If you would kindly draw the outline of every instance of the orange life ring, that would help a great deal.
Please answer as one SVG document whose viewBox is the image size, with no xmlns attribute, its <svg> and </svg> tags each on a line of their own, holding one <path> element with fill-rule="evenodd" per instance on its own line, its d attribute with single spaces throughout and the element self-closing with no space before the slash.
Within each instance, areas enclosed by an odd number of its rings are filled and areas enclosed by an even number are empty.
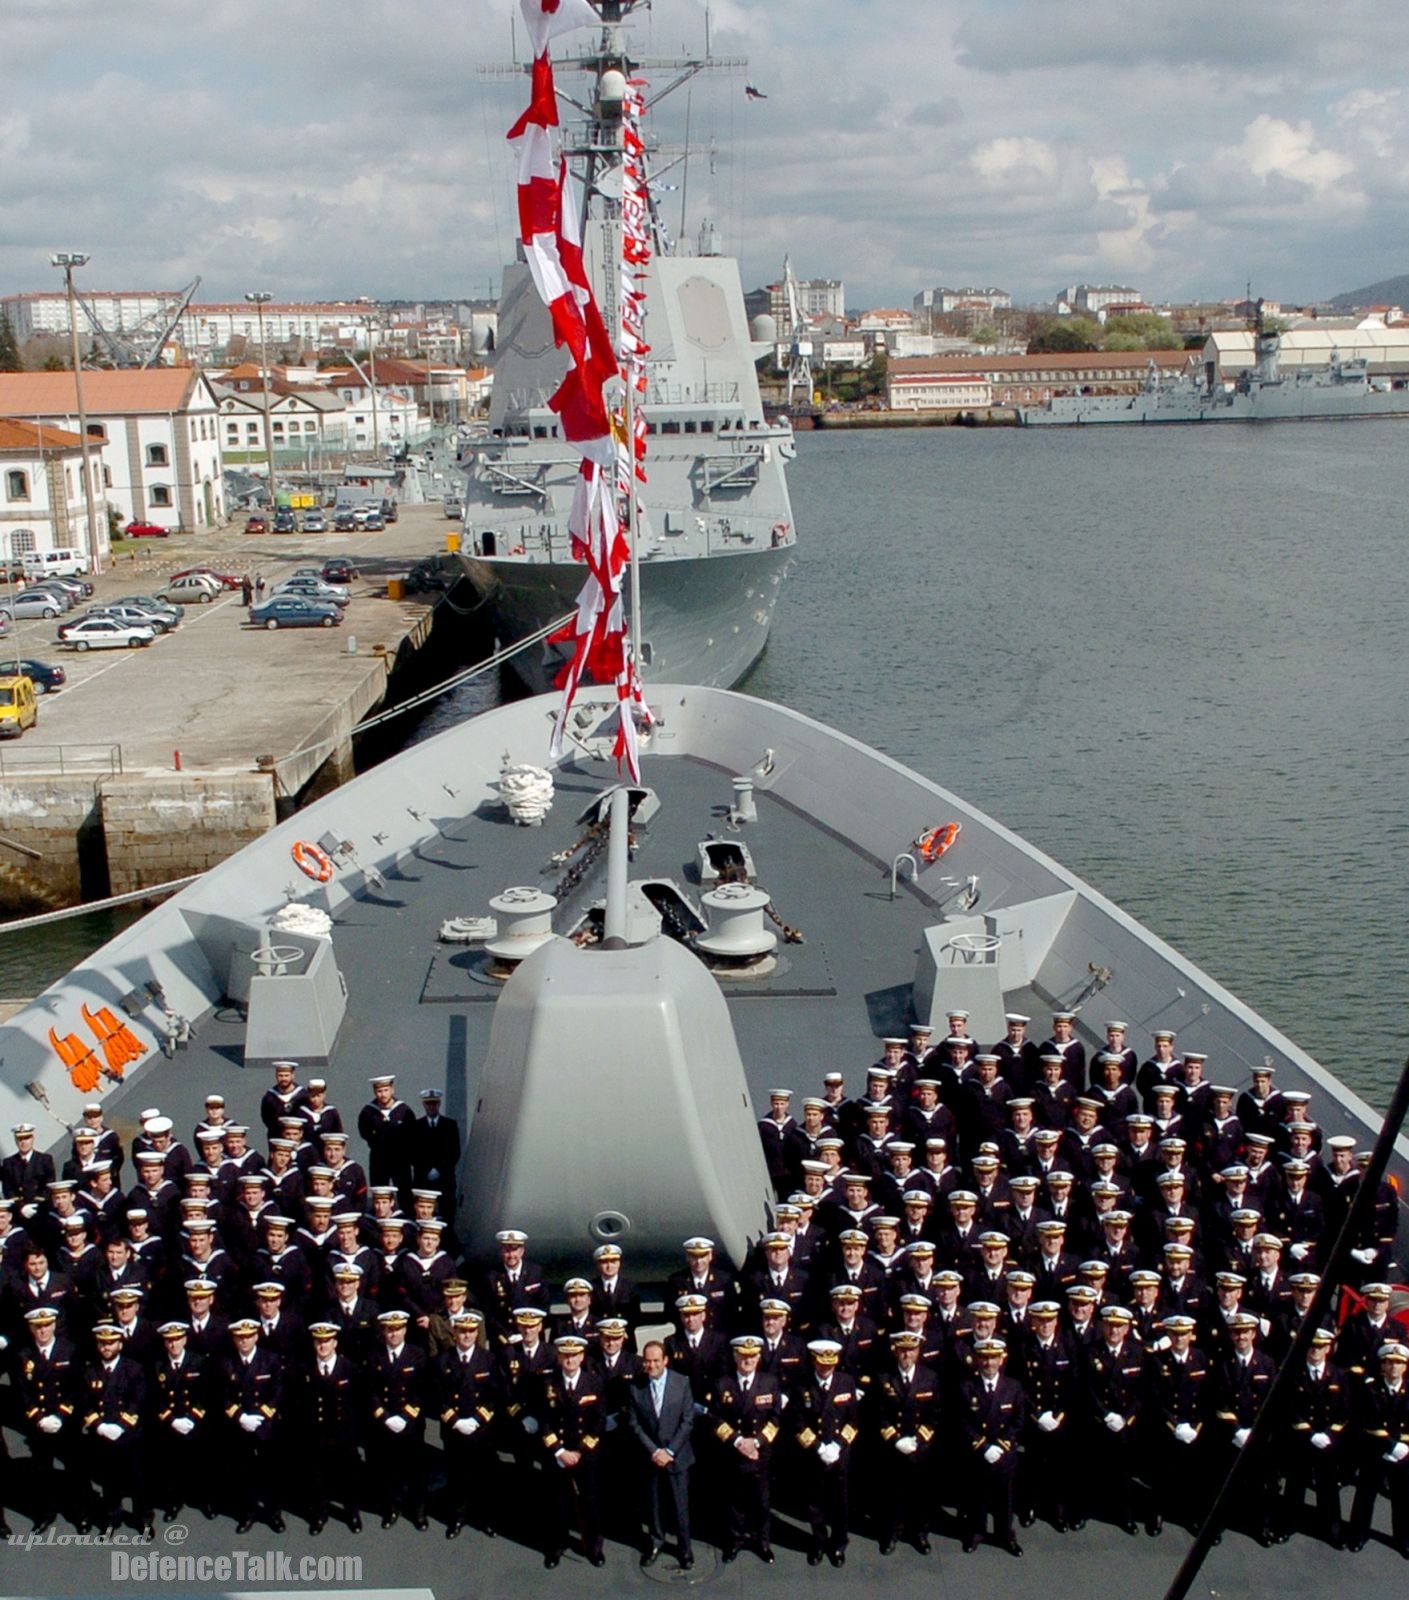
<svg viewBox="0 0 1409 1600">
<path fill-rule="evenodd" d="M 928 864 L 939 860 L 956 841 L 961 831 L 961 825 L 956 821 L 951 821 L 928 831 L 915 840 L 915 847 L 922 860 Z"/>
<path fill-rule="evenodd" d="M 333 865 L 328 855 L 318 845 L 305 841 L 296 841 L 292 848 L 292 857 L 295 863 L 307 876 L 320 883 L 328 883 L 333 875 Z"/>
</svg>

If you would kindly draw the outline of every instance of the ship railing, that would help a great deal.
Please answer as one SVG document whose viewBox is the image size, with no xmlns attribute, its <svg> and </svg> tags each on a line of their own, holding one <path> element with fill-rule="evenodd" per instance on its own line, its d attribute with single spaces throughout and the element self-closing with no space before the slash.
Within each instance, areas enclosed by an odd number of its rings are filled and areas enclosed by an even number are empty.
<svg viewBox="0 0 1409 1600">
<path fill-rule="evenodd" d="M 761 445 L 753 444 L 744 454 L 702 455 L 698 457 L 692 473 L 702 491 L 707 494 L 726 488 L 744 490 L 756 487 L 759 481 L 763 454 Z"/>
<path fill-rule="evenodd" d="M 123 773 L 122 748 L 120 744 L 73 744 L 39 745 L 25 741 L 8 748 L 0 746 L 0 776 L 20 776 L 26 774 L 105 774 L 113 776 Z"/>
</svg>

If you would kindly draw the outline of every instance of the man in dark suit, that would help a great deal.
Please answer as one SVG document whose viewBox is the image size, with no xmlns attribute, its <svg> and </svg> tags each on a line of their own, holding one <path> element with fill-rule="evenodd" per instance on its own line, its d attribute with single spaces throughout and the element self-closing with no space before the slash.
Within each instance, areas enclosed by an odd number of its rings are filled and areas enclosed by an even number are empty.
<svg viewBox="0 0 1409 1600">
<path fill-rule="evenodd" d="M 641 1321 L 640 1296 L 635 1284 L 621 1275 L 622 1253 L 620 1247 L 606 1242 L 593 1251 L 593 1259 L 596 1270 L 591 1279 L 591 1310 L 594 1321 L 604 1318 L 624 1318 L 632 1335 Z"/>
<path fill-rule="evenodd" d="M 725 1334 L 706 1326 L 708 1302 L 704 1295 L 683 1294 L 675 1301 L 676 1315 L 682 1331 L 668 1336 L 665 1342 L 667 1358 L 672 1369 L 681 1373 L 689 1383 L 696 1400 L 703 1402 L 717 1373 L 728 1360 L 729 1346 Z"/>
<path fill-rule="evenodd" d="M 970 1452 L 970 1478 L 964 1549 L 971 1554 L 978 1546 L 984 1521 L 992 1514 L 995 1543 L 1016 1557 L 1023 1554 L 1013 1529 L 1014 1482 L 1018 1461 L 1017 1447 L 1026 1422 L 1026 1407 L 1022 1385 L 1002 1372 L 1007 1350 L 1002 1340 L 990 1339 L 975 1344 L 976 1373 L 960 1384 L 963 1435 Z"/>
<path fill-rule="evenodd" d="M 441 1114 L 442 1095 L 439 1089 L 422 1090 L 423 1115 L 414 1121 L 409 1134 L 411 1181 L 415 1187 L 434 1190 L 441 1196 L 439 1213 L 446 1221 L 453 1218 L 457 1208 L 457 1173 L 461 1152 L 461 1136 L 458 1122 Z"/>
<path fill-rule="evenodd" d="M 694 1567 L 689 1514 L 689 1472 L 694 1460 L 691 1437 L 694 1418 L 693 1393 L 685 1374 L 668 1369 L 663 1342 L 651 1339 L 641 1351 L 641 1371 L 630 1388 L 626 1416 L 632 1434 L 646 1457 L 646 1513 L 649 1541 L 640 1561 L 643 1569 L 655 1565 L 664 1543 L 663 1500 L 669 1494 L 679 1541 L 679 1564 L 683 1571 Z"/>
</svg>

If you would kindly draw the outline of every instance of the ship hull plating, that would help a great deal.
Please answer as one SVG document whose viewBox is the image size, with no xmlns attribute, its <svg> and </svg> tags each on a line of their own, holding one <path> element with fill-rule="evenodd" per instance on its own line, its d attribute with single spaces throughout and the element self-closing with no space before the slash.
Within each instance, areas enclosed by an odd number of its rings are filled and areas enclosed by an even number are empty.
<svg viewBox="0 0 1409 1600">
<path fill-rule="evenodd" d="M 740 681 L 765 649 L 778 596 L 796 547 L 788 546 L 694 560 L 644 561 L 640 569 L 643 618 L 643 665 L 647 681 L 665 679 L 727 689 Z M 463 554 L 462 564 L 475 589 L 493 605 L 500 645 L 514 644 L 575 609 L 586 569 L 580 564 L 495 561 Z M 533 693 L 547 692 L 566 658 L 563 647 L 538 645 L 520 652 L 509 665 Z"/>
<path fill-rule="evenodd" d="M 1024 426 L 1081 426 L 1111 424 L 1159 424 L 1317 420 L 1346 420 L 1409 416 L 1409 390 L 1377 391 L 1348 385 L 1342 393 L 1333 385 L 1288 382 L 1247 392 L 1209 393 L 1204 387 L 1130 395 L 1056 396 L 1043 408 L 1019 408 L 1019 418 Z"/>
</svg>

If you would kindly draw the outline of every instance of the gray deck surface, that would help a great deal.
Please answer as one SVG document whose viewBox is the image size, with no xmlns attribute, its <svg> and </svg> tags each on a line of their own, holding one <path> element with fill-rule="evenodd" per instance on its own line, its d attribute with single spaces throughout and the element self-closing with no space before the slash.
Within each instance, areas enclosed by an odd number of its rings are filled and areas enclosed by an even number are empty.
<svg viewBox="0 0 1409 1600">
<path fill-rule="evenodd" d="M 923 1586 L 936 1595 L 1073 1595 L 1098 1583 L 1103 1592 L 1125 1597 L 1161 1595 L 1185 1548 L 1185 1535 L 1170 1528 L 1162 1539 L 1130 1538 L 1101 1523 L 1061 1537 L 1042 1524 L 1022 1534 L 1028 1554 L 1021 1563 L 988 1547 L 966 1558 L 943 1519 L 928 1561 L 905 1548 L 883 1560 L 871 1541 L 854 1540 L 846 1570 L 810 1569 L 804 1563 L 805 1534 L 786 1511 L 777 1529 L 778 1566 L 766 1570 L 747 1552 L 725 1569 L 705 1543 L 688 1585 L 668 1556 L 648 1575 L 638 1571 L 636 1549 L 614 1540 L 600 1573 L 572 1554 L 555 1574 L 543 1573 L 531 1505 L 492 1543 L 471 1530 L 449 1545 L 438 1522 L 423 1536 L 406 1524 L 354 1538 L 336 1522 L 315 1542 L 295 1518 L 281 1540 L 261 1528 L 236 1541 L 231 1521 L 186 1521 L 189 1539 L 157 1548 L 193 1555 L 276 1548 L 298 1554 L 359 1554 L 365 1565 L 356 1589 L 394 1588 L 412 1578 L 439 1596 L 495 1597 L 646 1592 L 661 1582 L 731 1594 L 863 1594 L 879 1583 Z M 489 898 L 510 884 L 552 883 L 547 857 L 579 836 L 574 817 L 601 788 L 595 778 L 567 771 L 544 829 L 515 828 L 493 815 L 460 816 L 449 793 L 439 833 L 376 892 L 343 908 L 334 944 L 349 988 L 350 1008 L 328 1076 L 331 1098 L 351 1127 L 373 1071 L 395 1070 L 402 1096 L 412 1103 L 422 1087 L 444 1085 L 448 1111 L 466 1132 L 493 1008 L 474 956 L 435 939 L 444 916 L 486 912 Z M 786 921 L 803 929 L 809 943 L 787 949 L 768 1000 L 734 991 L 730 1004 L 755 1101 L 777 1084 L 810 1093 L 830 1067 L 846 1071 L 850 1090 L 878 1052 L 878 1037 L 904 1023 L 920 928 L 936 919 L 933 906 L 908 888 L 893 902 L 879 864 L 809 823 L 799 850 L 796 815 L 761 793 L 759 821 L 745 832 L 762 882 Z M 195 1045 L 109 1097 L 110 1120 L 128 1137 L 140 1108 L 159 1103 L 187 1139 L 209 1090 L 224 1092 L 233 1114 L 255 1123 L 265 1079 L 241 1067 L 243 1026 L 232 1012 L 203 1017 Z M 1332 1582 L 1402 1585 L 1405 1566 L 1379 1541 L 1355 1559 L 1304 1537 L 1270 1553 L 1232 1532 L 1205 1567 L 1202 1591 L 1232 1596 L 1324 1594 Z M 709 833 L 723 834 L 729 775 L 691 758 L 650 764 L 664 807 L 640 840 L 632 876 L 672 876 L 695 897 L 695 845 Z M 28 1552 L 0 1550 L 5 1593 L 110 1594 L 108 1550 L 43 1545 Z M 602 891 L 601 872 L 589 876 L 559 913 L 561 927 Z M 156 1587 L 194 1594 L 201 1585 L 177 1582 Z M 1036 996 L 1026 996 L 1037 1024 L 1045 1020 Z"/>
</svg>

